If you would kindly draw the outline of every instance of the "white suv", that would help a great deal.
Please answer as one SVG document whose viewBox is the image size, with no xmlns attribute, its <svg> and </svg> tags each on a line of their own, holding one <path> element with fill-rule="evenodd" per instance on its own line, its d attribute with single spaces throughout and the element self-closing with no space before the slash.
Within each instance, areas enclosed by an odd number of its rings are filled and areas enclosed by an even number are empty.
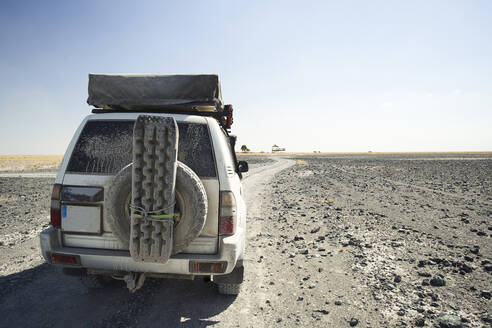
<svg viewBox="0 0 492 328">
<path fill-rule="evenodd" d="M 100 287 L 114 279 L 125 280 L 129 289 L 133 291 L 141 287 L 146 277 L 193 279 L 197 275 L 206 279 L 211 278 L 222 294 L 237 294 L 243 279 L 243 260 L 245 248 L 246 210 L 241 184 L 241 173 L 248 170 L 247 162 L 237 162 L 234 150 L 235 137 L 230 135 L 220 122 L 213 116 L 163 113 L 155 112 L 94 110 L 92 115 L 87 116 L 77 130 L 64 157 L 55 180 L 51 201 L 51 226 L 40 233 L 40 239 L 42 254 L 48 263 L 64 267 L 65 274 L 78 275 L 88 287 Z M 115 230 L 109 216 L 118 216 L 119 224 L 130 224 L 128 215 L 131 211 L 131 183 L 127 187 L 126 195 L 118 204 L 109 193 L 116 176 L 132 162 L 133 132 L 135 122 L 141 114 L 174 118 L 179 132 L 177 161 L 192 170 L 205 190 L 208 209 L 204 223 L 194 239 L 190 240 L 178 252 L 174 252 L 165 263 L 133 260 L 128 245 Z M 179 229 L 180 221 L 175 219 L 174 230 Z M 116 208 L 116 213 L 108 213 Z M 177 212 L 186 210 L 177 208 Z"/>
</svg>

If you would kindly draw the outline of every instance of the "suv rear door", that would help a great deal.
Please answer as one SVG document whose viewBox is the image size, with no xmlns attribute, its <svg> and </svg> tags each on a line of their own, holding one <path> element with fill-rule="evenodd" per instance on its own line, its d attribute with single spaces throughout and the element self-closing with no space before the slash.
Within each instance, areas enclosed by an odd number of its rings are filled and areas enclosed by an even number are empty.
<svg viewBox="0 0 492 328">
<path fill-rule="evenodd" d="M 133 124 L 138 114 L 123 114 L 126 118 L 117 118 L 116 114 L 100 114 L 92 116 L 87 120 L 78 137 L 70 153 L 63 179 L 63 186 L 80 187 L 100 187 L 106 189 L 111 182 L 113 176 L 132 161 Z M 193 117 L 175 114 L 179 130 L 179 137 L 178 160 L 190 167 L 200 178 L 207 192 L 208 202 L 208 213 L 206 222 L 200 236 L 189 245 L 184 253 L 217 254 L 218 231 L 219 180 L 214 156 L 212 140 L 206 120 L 200 117 Z M 111 232 L 111 228 L 104 218 L 102 208 L 104 201 L 100 199 L 92 202 L 82 201 L 75 201 L 71 199 L 62 199 L 62 208 L 75 209 L 66 214 L 62 222 L 62 239 L 65 246 L 74 247 L 83 247 L 103 249 L 123 249 L 123 247 Z M 100 227 L 99 231 L 93 229 L 98 213 L 93 209 L 100 207 Z M 82 206 L 88 206 L 86 210 Z M 92 228 L 88 229 L 89 224 Z"/>
</svg>

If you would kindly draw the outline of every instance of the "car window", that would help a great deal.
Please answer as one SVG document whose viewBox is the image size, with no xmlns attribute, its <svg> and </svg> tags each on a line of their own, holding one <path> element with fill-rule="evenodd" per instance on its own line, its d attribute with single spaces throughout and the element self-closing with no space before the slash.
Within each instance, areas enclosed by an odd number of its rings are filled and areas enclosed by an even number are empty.
<svg viewBox="0 0 492 328">
<path fill-rule="evenodd" d="M 231 142 L 228 135 L 223 131 L 222 130 L 222 135 L 224 139 L 229 151 L 228 151 L 226 156 L 227 156 L 230 161 L 230 163 L 233 163 L 233 165 L 236 165 L 236 162 L 233 155 L 234 154 L 233 151 L 234 151 L 231 145 Z"/>
<path fill-rule="evenodd" d="M 85 125 L 78 139 L 73 151 L 66 172 L 75 173 L 106 174 L 115 174 L 132 161 L 133 126 L 134 120 L 123 121 L 97 120 L 90 120 Z M 178 122 L 179 135 L 178 152 L 178 160 L 188 166 L 200 177 L 217 177 L 209 130 L 206 124 L 183 122 Z"/>
</svg>

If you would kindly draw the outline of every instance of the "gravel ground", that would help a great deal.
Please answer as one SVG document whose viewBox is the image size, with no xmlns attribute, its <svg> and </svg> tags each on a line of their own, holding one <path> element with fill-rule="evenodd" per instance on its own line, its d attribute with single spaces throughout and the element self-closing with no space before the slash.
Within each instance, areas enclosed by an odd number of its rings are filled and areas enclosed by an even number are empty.
<svg viewBox="0 0 492 328">
<path fill-rule="evenodd" d="M 22 178 L 0 177 L 0 327 L 33 326 L 156 327 L 160 326 L 177 327 L 265 327 L 278 326 L 295 327 L 490 327 L 492 320 L 491 292 L 492 280 L 492 186 L 491 182 L 492 158 L 488 155 L 427 154 L 423 155 L 312 156 L 287 159 L 279 158 L 239 158 L 249 161 L 251 172 L 246 174 L 243 181 L 249 213 L 247 254 L 245 259 L 246 275 L 242 292 L 236 297 L 219 297 L 213 286 L 199 281 L 149 280 L 139 292 L 131 295 L 120 287 L 90 293 L 73 277 L 61 275 L 60 269 L 41 263 L 37 233 L 47 226 L 52 178 Z"/>
<path fill-rule="evenodd" d="M 30 268 L 43 262 L 42 258 L 39 251 L 39 232 L 49 226 L 49 211 L 51 190 L 54 178 L 26 178 L 0 177 L 0 276 L 4 276 Z"/>
<path fill-rule="evenodd" d="M 238 161 L 247 161 L 250 166 L 253 165 L 252 168 L 256 166 L 261 166 L 274 163 L 275 161 L 273 158 L 265 156 L 253 155 L 242 155 L 242 154 L 237 156 Z"/>
<path fill-rule="evenodd" d="M 290 296 L 288 302 L 297 302 L 303 316 L 311 314 L 318 320 L 345 306 L 345 319 L 355 325 L 378 327 L 434 326 L 447 327 L 461 326 L 477 327 L 488 326 L 492 322 L 490 294 L 492 283 L 492 226 L 491 159 L 437 157 L 431 158 L 396 156 L 297 157 L 297 165 L 278 174 L 269 187 L 272 195 L 272 210 L 267 229 L 271 234 L 258 239 L 264 241 L 257 246 L 272 248 L 271 265 L 297 287 L 298 298 Z M 351 286 L 341 291 L 330 290 L 328 286 L 334 269 L 329 263 L 338 257 L 347 275 L 352 277 Z M 296 313 L 284 313 L 286 321 L 297 318 Z M 279 268 L 277 258 L 281 259 Z"/>
</svg>

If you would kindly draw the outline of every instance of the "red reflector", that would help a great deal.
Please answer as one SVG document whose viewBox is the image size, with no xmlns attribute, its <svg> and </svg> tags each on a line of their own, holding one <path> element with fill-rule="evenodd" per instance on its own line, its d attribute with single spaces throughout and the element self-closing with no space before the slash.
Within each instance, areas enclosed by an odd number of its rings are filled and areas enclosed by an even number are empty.
<svg viewBox="0 0 492 328">
<path fill-rule="evenodd" d="M 226 267 L 226 263 L 224 262 L 202 262 L 190 261 L 190 271 L 196 273 L 221 273 L 225 272 Z"/>
<path fill-rule="evenodd" d="M 52 253 L 51 256 L 52 263 L 68 264 L 75 265 L 79 265 L 80 263 L 79 257 L 76 255 L 68 255 L 56 253 Z"/>
<path fill-rule="evenodd" d="M 61 225 L 61 210 L 59 209 L 53 209 L 53 207 L 50 211 L 50 222 L 53 227 L 60 227 Z"/>
<path fill-rule="evenodd" d="M 235 216 L 233 217 L 221 217 L 220 220 L 220 230 L 219 230 L 221 235 L 228 234 L 234 234 L 236 229 L 236 218 Z"/>
</svg>

